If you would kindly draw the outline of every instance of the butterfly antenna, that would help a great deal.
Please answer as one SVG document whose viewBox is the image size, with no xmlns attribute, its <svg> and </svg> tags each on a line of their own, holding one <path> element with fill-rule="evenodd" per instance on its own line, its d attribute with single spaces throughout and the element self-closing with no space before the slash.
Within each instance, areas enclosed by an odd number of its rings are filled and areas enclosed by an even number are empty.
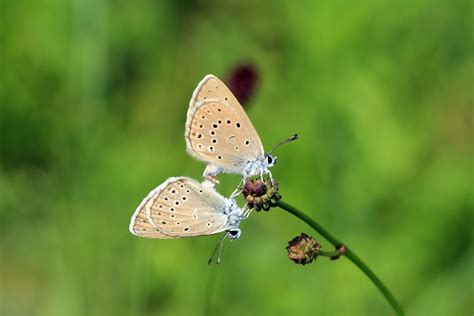
<svg viewBox="0 0 474 316">
<path fill-rule="evenodd" d="M 224 236 L 220 239 L 216 245 L 210 258 L 208 261 L 208 265 L 210 265 L 220 245 L 220 249 L 218 259 L 216 263 L 216 265 L 218 265 L 220 261 L 220 256 L 222 249 L 222 245 L 225 238 L 227 237 L 228 233 L 227 231 Z"/>
<path fill-rule="evenodd" d="M 218 258 L 216 262 L 216 265 L 220 265 L 219 264 L 221 260 L 221 254 L 222 252 L 224 239 L 229 235 L 229 232 L 227 232 L 222 239 L 221 244 L 220 242 L 220 247 L 218 255 Z"/>
<path fill-rule="evenodd" d="M 286 139 L 282 141 L 273 147 L 273 149 L 268 153 L 271 154 L 272 154 L 274 150 L 275 150 L 282 145 L 286 144 L 287 143 L 291 142 L 297 139 L 298 139 L 298 134 L 293 134 L 293 135 Z"/>
</svg>

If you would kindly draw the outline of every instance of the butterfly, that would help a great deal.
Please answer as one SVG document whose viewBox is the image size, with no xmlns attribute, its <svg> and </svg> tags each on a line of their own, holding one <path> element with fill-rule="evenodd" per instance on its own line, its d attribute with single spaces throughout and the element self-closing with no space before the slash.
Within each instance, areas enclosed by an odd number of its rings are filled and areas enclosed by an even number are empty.
<svg viewBox="0 0 474 316">
<path fill-rule="evenodd" d="M 193 179 L 185 177 L 171 177 L 153 190 L 148 195 L 140 204 L 132 216 L 129 229 L 132 234 L 141 237 L 163 239 L 203 236 L 224 232 L 232 239 L 239 239 L 241 232 L 239 226 L 242 219 L 246 218 L 242 211 L 233 199 L 224 198 L 211 187 L 204 185 Z"/>
<path fill-rule="evenodd" d="M 244 110 L 236 98 L 223 82 L 213 75 L 208 74 L 202 79 L 195 90 L 190 101 L 185 129 L 185 137 L 188 153 L 195 158 L 207 163 L 203 176 L 216 183 L 216 175 L 222 172 L 239 174 L 243 176 L 243 180 L 256 175 L 269 174 L 272 180 L 270 169 L 276 162 L 276 158 L 271 154 L 276 147 L 297 138 L 296 134 L 279 144 L 269 153 L 265 153 L 259 136 Z"/>
</svg>

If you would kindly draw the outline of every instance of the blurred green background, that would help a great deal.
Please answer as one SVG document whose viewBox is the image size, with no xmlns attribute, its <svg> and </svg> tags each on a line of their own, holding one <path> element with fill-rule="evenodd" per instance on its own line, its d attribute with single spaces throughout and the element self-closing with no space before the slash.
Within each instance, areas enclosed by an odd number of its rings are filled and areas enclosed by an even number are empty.
<svg viewBox="0 0 474 316">
<path fill-rule="evenodd" d="M 279 162 L 272 170 L 284 199 L 309 214 L 355 250 L 383 280 L 411 315 L 470 315 L 474 312 L 473 191 L 473 1 L 186 1 L 0 1 L 0 315 L 393 315 L 389 305 L 366 277 L 345 258 L 334 262 L 321 257 L 313 265 L 299 266 L 286 259 L 285 243 L 303 231 L 319 238 L 309 227 L 279 209 L 254 214 L 240 226 L 244 232 L 238 241 L 225 243 L 222 265 L 207 267 L 207 260 L 219 236 L 174 240 L 146 240 L 131 235 L 128 230 L 129 219 L 142 198 L 169 176 L 185 175 L 199 179 L 205 166 L 185 153 L 184 128 L 187 106 L 193 90 L 204 75 L 210 72 L 224 79 L 242 62 L 253 62 L 260 82 L 246 109 L 267 149 L 296 131 L 301 139 L 278 150 Z M 226 195 L 232 191 L 240 177 L 227 175 L 217 189 Z M 322 240 L 324 250 L 332 248 Z"/>
</svg>

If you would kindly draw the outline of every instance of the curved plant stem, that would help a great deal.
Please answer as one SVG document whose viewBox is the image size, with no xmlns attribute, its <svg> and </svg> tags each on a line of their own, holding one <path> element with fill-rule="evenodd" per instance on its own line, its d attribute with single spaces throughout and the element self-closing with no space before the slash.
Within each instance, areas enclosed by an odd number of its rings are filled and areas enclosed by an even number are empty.
<svg viewBox="0 0 474 316">
<path fill-rule="evenodd" d="M 340 252 L 336 250 L 334 251 L 325 251 L 319 250 L 317 253 L 318 256 L 323 256 L 333 258 L 331 257 L 335 257 L 341 254 L 340 253 Z"/>
<path fill-rule="evenodd" d="M 341 249 L 340 253 L 345 256 L 364 272 L 369 279 L 371 280 L 384 296 L 398 315 L 404 315 L 404 312 L 401 306 L 384 284 L 377 276 L 346 244 L 344 244 L 332 235 L 313 219 L 299 210 L 287 203 L 280 200 L 276 204 L 281 208 L 302 220 L 317 231 L 318 233 L 328 241 L 337 249 Z"/>
</svg>

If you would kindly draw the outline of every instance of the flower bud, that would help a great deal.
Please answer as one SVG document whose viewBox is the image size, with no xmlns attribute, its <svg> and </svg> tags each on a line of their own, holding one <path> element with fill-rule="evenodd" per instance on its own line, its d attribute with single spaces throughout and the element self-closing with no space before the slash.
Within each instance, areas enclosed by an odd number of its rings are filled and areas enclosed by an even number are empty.
<svg viewBox="0 0 474 316">
<path fill-rule="evenodd" d="M 242 192 L 249 207 L 255 209 L 257 211 L 263 210 L 268 211 L 272 207 L 276 206 L 277 201 L 281 199 L 281 195 L 278 193 L 278 185 L 275 183 L 272 184 L 270 180 L 262 180 L 259 178 L 252 180 L 248 180 L 243 187 Z"/>
<path fill-rule="evenodd" d="M 301 235 L 296 237 L 288 242 L 288 246 L 286 247 L 288 254 L 288 258 L 298 264 L 304 265 L 313 262 L 317 257 L 321 246 L 313 237 L 309 236 L 302 232 Z"/>
</svg>

